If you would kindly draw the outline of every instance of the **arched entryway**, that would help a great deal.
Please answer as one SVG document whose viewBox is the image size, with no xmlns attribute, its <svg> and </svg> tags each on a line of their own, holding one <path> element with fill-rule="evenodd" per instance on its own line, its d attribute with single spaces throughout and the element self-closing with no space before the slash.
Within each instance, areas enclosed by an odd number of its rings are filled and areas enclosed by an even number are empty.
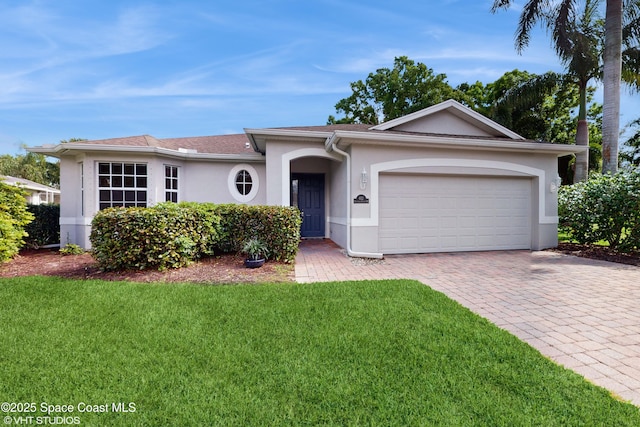
<svg viewBox="0 0 640 427">
<path fill-rule="evenodd" d="M 303 221 L 301 227 L 301 236 L 306 238 L 315 237 L 325 237 L 326 231 L 326 218 L 325 185 L 325 173 L 292 173 L 291 178 L 291 201 L 292 205 L 298 207 L 302 214 Z"/>
</svg>

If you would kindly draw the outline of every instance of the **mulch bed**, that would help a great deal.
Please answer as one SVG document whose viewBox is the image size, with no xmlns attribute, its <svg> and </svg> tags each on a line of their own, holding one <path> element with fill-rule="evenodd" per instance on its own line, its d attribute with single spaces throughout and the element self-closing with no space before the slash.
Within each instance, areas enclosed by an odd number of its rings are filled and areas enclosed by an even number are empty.
<svg viewBox="0 0 640 427">
<path fill-rule="evenodd" d="M 294 265 L 269 261 L 261 268 L 251 269 L 244 267 L 244 258 L 239 255 L 224 255 L 202 259 L 187 267 L 162 271 L 153 270 L 113 272 L 101 271 L 90 253 L 79 255 L 61 255 L 57 250 L 45 249 L 37 250 L 24 250 L 12 260 L 0 265 L 0 277 L 13 277 L 37 275 L 48 276 L 55 276 L 76 279 L 98 279 L 115 281 L 119 280 L 137 282 L 184 282 L 210 284 L 216 284 L 293 282 L 295 278 Z"/>
<path fill-rule="evenodd" d="M 575 256 L 612 262 L 636 266 L 640 266 L 640 253 L 635 253 L 631 254 L 619 252 L 608 247 L 595 245 L 586 245 L 574 243 L 567 243 L 563 242 L 559 243 L 558 247 L 550 250 L 562 253 Z"/>
</svg>

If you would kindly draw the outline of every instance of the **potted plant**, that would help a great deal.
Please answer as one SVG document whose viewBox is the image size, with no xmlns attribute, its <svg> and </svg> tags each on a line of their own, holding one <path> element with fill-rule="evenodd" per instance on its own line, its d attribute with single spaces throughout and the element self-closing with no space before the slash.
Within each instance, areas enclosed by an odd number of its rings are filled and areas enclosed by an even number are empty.
<svg viewBox="0 0 640 427">
<path fill-rule="evenodd" d="M 245 266 L 249 268 L 256 268 L 260 267 L 264 264 L 268 251 L 267 246 L 259 239 L 254 237 L 248 240 L 244 243 L 243 250 L 247 257 L 245 260 Z"/>
</svg>

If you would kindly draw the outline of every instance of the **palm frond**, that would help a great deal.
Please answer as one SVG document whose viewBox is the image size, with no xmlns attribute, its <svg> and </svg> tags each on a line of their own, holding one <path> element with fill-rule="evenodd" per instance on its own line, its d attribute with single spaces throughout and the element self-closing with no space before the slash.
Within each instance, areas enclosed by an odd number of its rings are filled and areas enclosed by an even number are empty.
<svg viewBox="0 0 640 427">
<path fill-rule="evenodd" d="M 508 108 L 528 109 L 537 105 L 542 97 L 553 92 L 563 80 L 563 76 L 554 72 L 548 72 L 541 75 L 538 75 L 516 86 L 504 93 L 504 95 L 497 100 L 496 105 L 497 109 Z"/>
<path fill-rule="evenodd" d="M 549 0 L 529 0 L 525 5 L 521 14 L 516 32 L 515 43 L 517 52 L 520 53 L 528 46 L 530 38 L 531 29 L 542 20 L 543 20 L 549 8 L 550 3 Z"/>
<path fill-rule="evenodd" d="M 635 92 L 640 92 L 640 48 L 638 47 L 623 49 L 622 56 L 623 65 L 622 70 L 622 80 L 630 86 Z"/>
<path fill-rule="evenodd" d="M 552 11 L 556 18 L 554 19 L 550 16 L 547 17 L 547 24 L 551 29 L 554 42 L 554 46 L 557 53 L 561 58 L 565 58 L 571 55 L 574 50 L 571 34 L 575 32 L 575 5 L 573 0 L 564 0 Z"/>
<path fill-rule="evenodd" d="M 514 0 L 495 0 L 491 8 L 491 13 L 495 13 L 500 9 L 508 9 L 514 2 Z"/>
</svg>

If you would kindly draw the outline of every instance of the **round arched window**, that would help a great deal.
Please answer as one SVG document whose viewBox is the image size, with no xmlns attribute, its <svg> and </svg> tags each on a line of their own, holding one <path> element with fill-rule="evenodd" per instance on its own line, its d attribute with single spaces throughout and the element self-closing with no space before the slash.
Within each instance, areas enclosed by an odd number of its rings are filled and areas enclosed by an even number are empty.
<svg viewBox="0 0 640 427">
<path fill-rule="evenodd" d="M 235 185 L 237 190 L 241 195 L 245 196 L 249 194 L 251 190 L 253 185 L 251 175 L 247 170 L 242 169 L 236 174 L 235 181 Z"/>
<path fill-rule="evenodd" d="M 242 203 L 245 203 L 249 202 L 255 198 L 258 192 L 259 186 L 259 177 L 255 168 L 248 164 L 240 164 L 233 167 L 230 171 L 228 177 L 228 189 L 234 199 Z"/>
</svg>

